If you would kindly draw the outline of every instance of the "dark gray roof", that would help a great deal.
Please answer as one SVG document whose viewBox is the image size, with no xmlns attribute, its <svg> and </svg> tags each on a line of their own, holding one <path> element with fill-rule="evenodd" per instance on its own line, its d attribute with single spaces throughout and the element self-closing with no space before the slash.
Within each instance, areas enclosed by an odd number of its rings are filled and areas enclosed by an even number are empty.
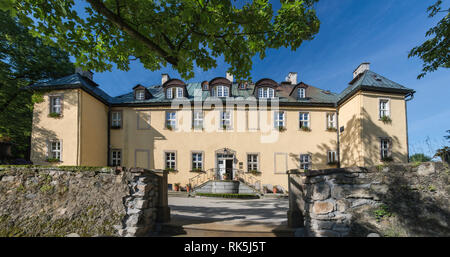
<svg viewBox="0 0 450 257">
<path fill-rule="evenodd" d="M 334 105 L 341 102 L 360 89 L 371 89 L 380 91 L 408 93 L 414 91 L 373 72 L 369 70 L 356 77 L 346 89 L 342 93 L 338 94 L 308 85 L 308 98 L 304 99 L 296 99 L 295 94 L 290 95 L 296 85 L 284 84 L 277 89 L 277 95 L 281 104 L 294 105 Z M 171 103 L 171 100 L 165 98 L 164 91 L 161 85 L 154 85 L 147 88 L 153 97 L 145 100 L 138 100 L 134 99 L 134 93 L 130 92 L 116 97 L 112 97 L 99 88 L 97 84 L 91 80 L 78 74 L 75 74 L 58 79 L 33 85 L 34 89 L 58 89 L 81 88 L 85 90 L 106 104 L 117 105 L 167 105 Z M 197 94 L 196 98 L 203 101 L 210 97 L 210 91 L 203 91 L 201 83 L 187 83 L 186 87 L 188 94 L 188 100 L 193 100 L 195 95 Z M 250 83 L 246 89 L 238 89 L 238 83 L 233 83 L 231 93 L 234 99 L 241 97 L 244 99 L 253 96 L 254 88 L 254 84 Z"/>
<path fill-rule="evenodd" d="M 376 91 L 391 92 L 405 93 L 405 94 L 414 92 L 414 90 L 405 87 L 382 76 L 370 70 L 366 70 L 351 81 L 349 86 L 340 93 L 338 102 L 341 102 L 346 99 L 352 95 L 360 89 L 372 90 Z"/>
<path fill-rule="evenodd" d="M 77 73 L 61 78 L 53 80 L 47 82 L 43 82 L 33 85 L 32 88 L 37 89 L 65 89 L 82 88 L 89 93 L 100 100 L 106 103 L 111 103 L 113 98 L 106 93 L 97 86 L 100 86 L 88 78 L 84 77 Z"/>
</svg>

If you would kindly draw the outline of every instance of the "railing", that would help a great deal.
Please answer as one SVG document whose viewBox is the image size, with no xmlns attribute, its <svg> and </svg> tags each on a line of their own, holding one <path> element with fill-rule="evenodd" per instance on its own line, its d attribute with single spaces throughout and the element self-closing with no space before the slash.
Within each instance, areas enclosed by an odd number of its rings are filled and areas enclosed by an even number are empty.
<svg viewBox="0 0 450 257">
<path fill-rule="evenodd" d="M 255 176 L 250 173 L 246 172 L 242 170 L 234 170 L 234 173 L 236 180 L 242 181 L 255 190 L 261 192 L 259 193 L 263 193 L 263 190 L 261 181 L 255 177 Z"/>
<path fill-rule="evenodd" d="M 260 180 L 253 175 L 242 170 L 233 169 L 233 179 L 239 181 L 243 182 L 255 190 L 262 193 L 263 191 L 262 184 Z M 219 173 L 219 169 L 212 168 L 208 170 L 189 179 L 190 184 L 192 189 L 194 189 L 199 186 L 207 182 L 207 181 L 221 179 L 221 177 Z"/>
<path fill-rule="evenodd" d="M 215 169 L 210 169 L 194 177 L 189 179 L 189 182 L 191 186 L 193 189 L 201 185 L 210 180 L 214 180 L 217 178 L 216 171 Z"/>
</svg>

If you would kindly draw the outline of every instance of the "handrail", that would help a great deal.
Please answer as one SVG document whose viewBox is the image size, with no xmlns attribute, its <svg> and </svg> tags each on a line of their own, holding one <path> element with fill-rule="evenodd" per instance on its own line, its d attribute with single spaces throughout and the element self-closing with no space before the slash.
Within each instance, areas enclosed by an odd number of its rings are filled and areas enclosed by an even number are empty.
<svg viewBox="0 0 450 257">
<path fill-rule="evenodd" d="M 245 183 L 249 186 L 255 190 L 261 192 L 259 193 L 263 193 L 263 190 L 261 180 L 257 179 L 255 176 L 250 173 L 246 172 L 242 170 L 236 170 L 236 178 L 240 181 L 241 181 Z"/>
<path fill-rule="evenodd" d="M 261 193 L 263 192 L 263 190 L 261 180 L 257 179 L 255 176 L 250 173 L 237 169 L 233 169 L 234 177 L 234 179 L 243 182 L 253 189 Z M 210 180 L 215 180 L 219 178 L 220 176 L 218 175 L 219 169 L 215 168 L 211 168 L 205 172 L 197 175 L 189 179 L 189 183 L 190 183 L 192 189 L 194 189 L 199 186 Z"/>
</svg>

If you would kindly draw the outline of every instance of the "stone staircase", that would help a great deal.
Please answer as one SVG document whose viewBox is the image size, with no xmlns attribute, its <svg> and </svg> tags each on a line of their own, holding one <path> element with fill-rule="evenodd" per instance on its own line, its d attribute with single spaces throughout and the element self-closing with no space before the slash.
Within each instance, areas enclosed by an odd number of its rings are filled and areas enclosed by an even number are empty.
<svg viewBox="0 0 450 257">
<path fill-rule="evenodd" d="M 153 236 L 162 237 L 291 237 L 298 236 L 298 229 L 295 229 L 283 226 L 253 225 L 244 226 L 237 224 L 236 225 L 207 223 L 203 224 L 183 224 L 180 222 L 173 221 L 169 223 L 159 224 L 157 229 L 158 233 Z"/>
<path fill-rule="evenodd" d="M 216 182 L 211 180 L 197 187 L 194 189 L 192 194 L 199 193 L 212 193 L 216 191 L 218 186 Z M 244 182 L 240 181 L 234 181 L 229 183 L 239 183 L 237 192 L 233 192 L 235 193 L 242 194 L 261 195 L 261 193 L 253 188 L 249 186 Z M 223 192 L 227 191 L 225 187 Z M 220 184 L 226 184 L 226 182 L 224 182 Z"/>
</svg>

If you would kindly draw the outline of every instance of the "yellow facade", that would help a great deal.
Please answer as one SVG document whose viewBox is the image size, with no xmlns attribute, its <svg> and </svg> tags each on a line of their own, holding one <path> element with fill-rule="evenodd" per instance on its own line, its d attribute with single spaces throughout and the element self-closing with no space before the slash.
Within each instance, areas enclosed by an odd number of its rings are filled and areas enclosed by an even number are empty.
<svg viewBox="0 0 450 257">
<path fill-rule="evenodd" d="M 319 169 L 337 167 L 327 163 L 327 152 L 338 150 L 338 133 L 327 131 L 327 113 L 338 113 L 338 126 L 343 129 L 339 136 L 340 159 L 342 167 L 372 165 L 381 163 L 379 137 L 392 137 L 392 156 L 394 161 L 407 162 L 407 135 L 405 101 L 403 95 L 360 91 L 335 108 L 329 107 L 279 107 L 279 111 L 285 111 L 286 132 L 273 131 L 273 110 L 269 109 L 267 121 L 257 129 L 251 121 L 257 112 L 241 107 L 232 107 L 232 129 L 223 131 L 218 125 L 218 109 L 207 108 L 203 110 L 205 126 L 203 130 L 192 130 L 192 109 L 177 109 L 177 129 L 171 130 L 166 128 L 166 111 L 175 111 L 169 107 L 109 107 L 81 89 L 68 89 L 44 93 L 44 101 L 35 105 L 33 122 L 32 143 L 32 161 L 36 164 L 48 164 L 46 160 L 48 153 L 48 140 L 59 139 L 62 143 L 61 162 L 54 165 L 107 166 L 109 149 L 121 150 L 121 166 L 165 169 L 165 152 L 174 152 L 176 157 L 176 171 L 170 172 L 168 184 L 179 183 L 183 186 L 189 183 L 189 179 L 199 175 L 192 171 L 192 152 L 199 152 L 203 153 L 203 170 L 217 169 L 217 157 L 216 152 L 226 148 L 234 153 L 233 168 L 247 170 L 247 154 L 257 154 L 259 158 L 259 170 L 261 174 L 255 177 L 264 184 L 277 185 L 287 189 L 287 170 L 300 168 L 299 154 L 311 154 L 312 169 Z M 54 118 L 49 116 L 49 98 L 53 95 L 63 95 L 62 117 Z M 108 109 L 122 112 L 122 128 L 110 130 L 110 145 L 108 149 Z M 380 98 L 389 100 L 392 123 L 384 124 L 378 117 Z M 310 112 L 310 132 L 299 129 L 299 112 Z"/>
</svg>

